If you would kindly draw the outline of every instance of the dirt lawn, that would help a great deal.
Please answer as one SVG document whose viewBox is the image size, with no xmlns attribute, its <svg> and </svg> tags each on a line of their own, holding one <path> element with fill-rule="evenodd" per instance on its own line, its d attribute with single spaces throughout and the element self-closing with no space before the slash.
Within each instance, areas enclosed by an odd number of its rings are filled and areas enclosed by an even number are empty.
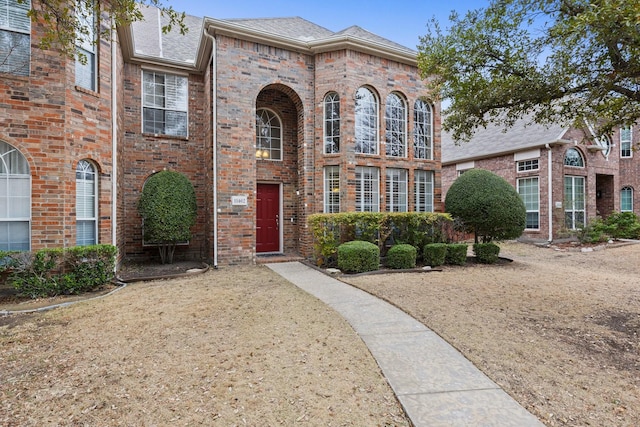
<svg viewBox="0 0 640 427">
<path fill-rule="evenodd" d="M 0 426 L 212 425 L 229 426 L 257 425 L 405 426 L 409 424 L 369 352 L 348 325 L 331 310 L 262 266 L 225 268 L 193 277 L 129 285 L 111 296 L 44 313 L 0 317 Z M 440 334 L 548 426 L 640 426 L 640 244 L 583 253 L 506 242 L 500 254 L 514 261 L 496 266 L 471 265 L 424 273 L 398 273 L 341 278 L 394 303 Z"/>
<path fill-rule="evenodd" d="M 501 256 L 512 258 L 512 263 L 500 266 L 444 267 L 442 272 L 355 277 L 346 280 L 395 304 L 434 330 L 457 348 L 478 367 L 548 426 L 640 426 L 640 245 L 613 247 L 593 252 L 563 251 L 514 243 L 502 244 Z"/>
</svg>

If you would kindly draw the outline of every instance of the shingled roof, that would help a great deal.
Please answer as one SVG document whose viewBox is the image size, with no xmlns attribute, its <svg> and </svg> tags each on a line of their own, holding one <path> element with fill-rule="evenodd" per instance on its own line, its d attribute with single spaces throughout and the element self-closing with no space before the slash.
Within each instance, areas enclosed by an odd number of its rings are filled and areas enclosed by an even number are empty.
<svg viewBox="0 0 640 427">
<path fill-rule="evenodd" d="M 505 131 L 503 127 L 490 124 L 487 128 L 478 130 L 470 141 L 456 143 L 449 133 L 442 131 L 442 144 L 441 148 L 443 165 L 487 158 L 544 146 L 546 144 L 565 142 L 562 138 L 569 129 L 559 124 L 545 125 L 533 123 L 527 118 L 520 119 L 510 128 Z"/>
<path fill-rule="evenodd" d="M 160 29 L 169 22 L 156 7 L 142 6 L 144 20 L 132 23 L 130 30 L 123 33 L 123 40 L 130 38 L 131 47 L 124 46 L 124 51 L 128 58 L 171 63 L 172 65 L 193 66 L 198 60 L 202 43 L 203 28 L 208 29 L 210 33 L 236 34 L 242 38 L 276 44 L 280 43 L 288 47 L 310 52 L 318 52 L 349 47 L 407 62 L 415 62 L 416 52 L 413 50 L 372 33 L 358 26 L 352 26 L 337 32 L 332 31 L 300 17 L 244 19 L 222 19 L 204 18 L 187 15 L 185 21 L 189 30 L 186 35 L 181 35 L 176 29 L 164 35 Z"/>
</svg>

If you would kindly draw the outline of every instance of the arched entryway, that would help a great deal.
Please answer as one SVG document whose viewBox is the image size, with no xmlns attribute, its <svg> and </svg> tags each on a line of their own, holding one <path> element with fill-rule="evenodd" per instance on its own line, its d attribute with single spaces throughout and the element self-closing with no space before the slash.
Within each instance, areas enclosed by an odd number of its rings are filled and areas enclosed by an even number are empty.
<svg viewBox="0 0 640 427">
<path fill-rule="evenodd" d="M 300 158 L 303 144 L 303 110 L 300 98 L 291 88 L 280 84 L 274 84 L 266 87 L 261 91 L 256 100 L 255 139 L 256 183 L 256 250 L 257 254 L 274 253 L 294 254 L 299 252 L 299 235 L 304 217 L 301 213 L 299 191 L 301 184 Z"/>
</svg>

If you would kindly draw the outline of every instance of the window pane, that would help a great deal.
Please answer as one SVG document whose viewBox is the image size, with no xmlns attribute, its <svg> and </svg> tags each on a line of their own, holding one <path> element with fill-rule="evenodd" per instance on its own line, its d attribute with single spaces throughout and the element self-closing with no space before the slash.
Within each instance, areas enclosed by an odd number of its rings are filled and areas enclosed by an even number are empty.
<svg viewBox="0 0 640 427">
<path fill-rule="evenodd" d="M 415 212 L 433 212 L 433 171 L 425 171 L 417 170 L 414 177 L 415 185 Z"/>
<path fill-rule="evenodd" d="M 539 224 L 538 220 L 539 216 L 539 184 L 537 176 L 536 177 L 528 178 L 519 179 L 517 183 L 518 191 L 526 209 L 526 229 L 539 229 Z"/>
<path fill-rule="evenodd" d="M 144 71 L 143 76 L 143 132 L 176 136 L 188 136 L 188 81 L 187 77 Z"/>
<path fill-rule="evenodd" d="M 401 157 L 406 157 L 406 108 L 404 103 L 398 95 L 394 94 L 390 94 L 387 98 L 385 112 L 386 134 L 385 132 L 386 154 L 390 156 Z"/>
<path fill-rule="evenodd" d="M 324 129 L 325 153 L 329 154 L 334 153 L 338 153 L 340 149 L 340 111 L 339 98 L 336 93 L 332 93 L 325 96 L 324 109 L 325 118 L 324 121 Z"/>
<path fill-rule="evenodd" d="M 264 109 L 259 109 L 256 113 L 256 159 L 269 160 L 282 160 L 282 143 L 281 138 L 282 130 L 280 120 L 272 111 Z"/>
<path fill-rule="evenodd" d="M 630 187 L 626 187 L 621 190 L 621 212 L 632 212 L 633 210 L 633 191 Z"/>
<path fill-rule="evenodd" d="M 372 167 L 356 167 L 356 211 L 371 212 L 379 212 L 379 169 Z"/>
<path fill-rule="evenodd" d="M 83 220 L 77 221 L 76 238 L 76 245 L 80 246 L 97 244 L 95 221 L 93 220 Z"/>
<path fill-rule="evenodd" d="M 28 76 L 30 68 L 30 35 L 26 34 L 0 30 L 0 52 L 3 57 L 0 61 L 0 72 L 23 76 Z"/>
<path fill-rule="evenodd" d="M 414 158 L 432 160 L 432 119 L 431 108 L 428 104 L 421 100 L 417 100 L 414 105 Z"/>
<path fill-rule="evenodd" d="M 386 210 L 390 212 L 407 212 L 407 171 L 402 169 L 396 169 L 388 168 L 386 171 Z"/>
<path fill-rule="evenodd" d="M 340 211 L 340 199 L 339 166 L 329 166 L 324 168 L 324 213 L 336 213 Z"/>
<path fill-rule="evenodd" d="M 23 221 L 1 222 L 0 220 L 0 250 L 11 251 L 27 251 L 30 249 L 29 240 L 29 221 Z"/>
<path fill-rule="evenodd" d="M 86 63 L 83 64 L 80 60 L 76 60 L 75 67 L 75 73 L 76 85 L 91 90 L 95 90 L 95 85 L 96 77 L 95 72 L 96 68 L 95 59 L 95 54 L 85 50 L 79 49 L 86 59 Z"/>
<path fill-rule="evenodd" d="M 356 114 L 355 133 L 355 152 L 365 154 L 377 154 L 378 150 L 378 107 L 376 98 L 371 91 L 365 88 L 359 88 L 356 93 L 355 114 Z"/>
</svg>

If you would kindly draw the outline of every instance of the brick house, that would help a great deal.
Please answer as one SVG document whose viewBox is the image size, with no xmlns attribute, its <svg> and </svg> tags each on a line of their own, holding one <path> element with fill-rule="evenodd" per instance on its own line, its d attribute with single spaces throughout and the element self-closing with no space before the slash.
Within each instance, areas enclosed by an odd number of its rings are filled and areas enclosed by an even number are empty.
<svg viewBox="0 0 640 427">
<path fill-rule="evenodd" d="M 527 119 L 522 119 L 504 133 L 500 127 L 490 126 L 477 132 L 471 141 L 456 144 L 448 133 L 442 134 L 442 186 L 444 195 L 455 179 L 466 170 L 476 168 L 489 170 L 504 178 L 515 187 L 522 197 L 527 209 L 527 220 L 523 238 L 551 241 L 566 236 L 597 216 L 605 217 L 613 212 L 629 211 L 640 212 L 640 202 L 635 200 L 634 193 L 640 184 L 640 160 L 634 155 L 633 144 L 639 138 L 637 127 L 619 129 L 609 138 L 595 139 L 587 124 L 584 129 L 563 127 L 558 125 L 545 126 L 534 124 L 526 125 Z"/>
<path fill-rule="evenodd" d="M 160 32 L 163 18 L 155 8 L 144 9 L 145 20 L 118 30 L 112 41 L 78 47 L 89 57 L 86 64 L 36 47 L 43 28 L 23 19 L 27 7 L 10 0 L 0 11 L 20 17 L 22 21 L 0 19 L 0 32 L 10 36 L 0 40 L 9 53 L 0 67 L 0 109 L 0 185 L 10 190 L 0 194 L 0 249 L 33 249 L 93 243 L 112 243 L 118 246 L 121 259 L 141 259 L 156 255 L 153 247 L 144 243 L 137 202 L 146 179 L 158 170 L 169 169 L 184 173 L 196 187 L 199 216 L 190 242 L 179 247 L 175 257 L 226 264 L 253 263 L 258 255 L 279 253 L 311 257 L 312 247 L 305 220 L 312 213 L 347 211 L 441 211 L 440 104 L 432 102 L 417 69 L 416 52 L 355 26 L 336 33 L 300 18 L 225 20 L 187 16 L 188 35 Z"/>
</svg>

